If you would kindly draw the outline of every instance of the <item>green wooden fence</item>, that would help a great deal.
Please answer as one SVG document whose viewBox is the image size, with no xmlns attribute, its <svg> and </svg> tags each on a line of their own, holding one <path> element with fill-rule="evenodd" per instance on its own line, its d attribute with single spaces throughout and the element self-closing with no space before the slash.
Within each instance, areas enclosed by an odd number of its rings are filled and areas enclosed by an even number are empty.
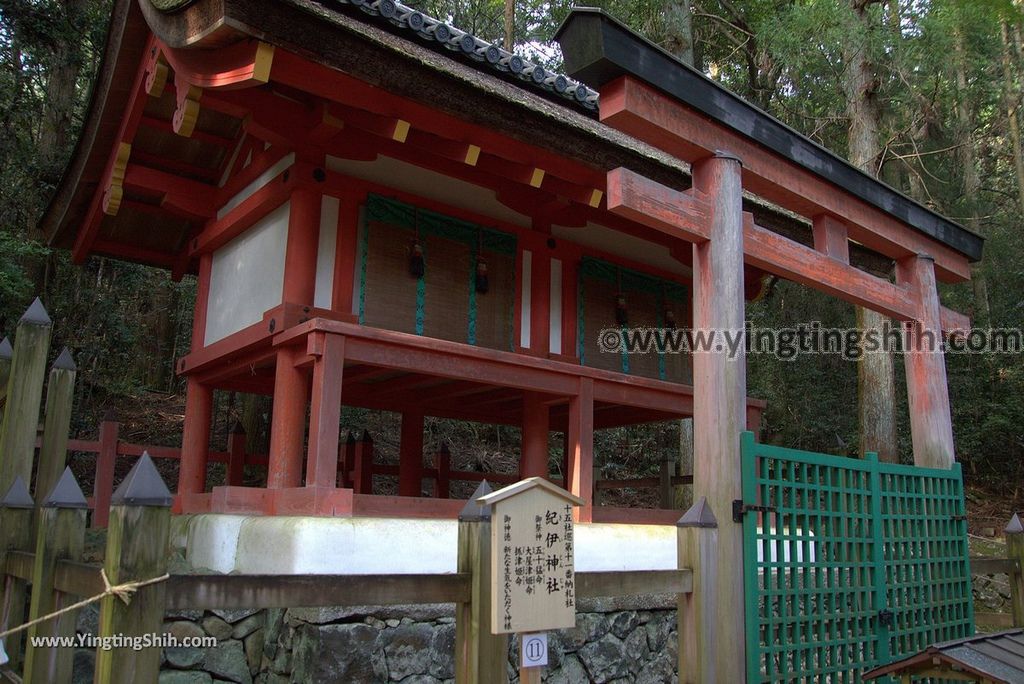
<svg viewBox="0 0 1024 684">
<path fill-rule="evenodd" d="M 860 672 L 921 650 L 930 644 L 973 634 L 973 609 L 962 479 L 959 463 L 947 471 L 881 463 L 873 453 L 861 460 L 755 444 L 753 433 L 744 433 L 742 442 L 743 501 L 733 513 L 744 525 L 744 544 L 748 682 L 860 682 Z"/>
</svg>

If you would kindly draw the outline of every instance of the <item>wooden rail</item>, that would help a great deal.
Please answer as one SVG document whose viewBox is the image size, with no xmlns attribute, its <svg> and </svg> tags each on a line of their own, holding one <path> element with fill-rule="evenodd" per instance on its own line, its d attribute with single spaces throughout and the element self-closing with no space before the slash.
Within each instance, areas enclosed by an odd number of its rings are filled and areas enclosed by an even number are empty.
<svg viewBox="0 0 1024 684">
<path fill-rule="evenodd" d="M 1020 560 L 1016 558 L 986 557 L 970 557 L 970 566 L 972 575 L 1006 575 L 1011 587 L 1011 601 L 1012 613 L 1003 613 L 980 611 L 975 611 L 974 616 L 976 626 L 994 629 L 1005 629 L 1017 626 L 1024 626 L 1024 592 L 1019 591 L 1022 581 L 1022 577 Z M 1014 536 L 1008 533 L 1007 538 L 1009 542 Z M 1014 550 L 1011 545 L 1010 552 Z"/>
<path fill-rule="evenodd" d="M 221 609 L 302 607 L 326 607 L 356 605 L 406 605 L 466 602 L 470 600 L 471 576 L 467 573 L 448 574 L 292 575 L 224 575 L 220 574 L 172 575 L 167 582 L 166 605 L 167 609 Z M 692 572 L 687 569 L 672 570 L 576 572 L 577 597 L 584 598 L 654 594 L 685 593 L 692 591 Z M 57 563 L 54 582 L 54 589 L 66 594 L 85 597 L 102 593 L 105 587 L 100 574 L 100 566 L 64 560 Z M 35 557 L 33 553 L 16 551 L 8 553 L 4 573 L 22 579 L 30 579 Z"/>
</svg>

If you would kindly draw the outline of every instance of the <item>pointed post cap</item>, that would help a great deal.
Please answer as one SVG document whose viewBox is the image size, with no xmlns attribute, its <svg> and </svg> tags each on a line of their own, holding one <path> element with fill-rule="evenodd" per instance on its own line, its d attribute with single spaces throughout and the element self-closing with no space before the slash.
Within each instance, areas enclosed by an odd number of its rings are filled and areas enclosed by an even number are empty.
<svg viewBox="0 0 1024 684">
<path fill-rule="evenodd" d="M 240 434 L 246 434 L 246 431 L 244 427 L 241 422 L 236 420 L 234 424 L 231 429 L 231 434 L 237 435 Z"/>
<path fill-rule="evenodd" d="M 1024 533 L 1024 526 L 1017 513 L 1014 513 L 1004 530 L 1004 534 L 1019 534 Z"/>
<path fill-rule="evenodd" d="M 361 441 L 369 443 L 373 443 L 373 440 L 368 430 L 364 429 L 362 436 Z"/>
<path fill-rule="evenodd" d="M 717 521 L 712 510 L 705 497 L 701 497 L 691 508 L 687 510 L 677 523 L 677 527 L 718 528 Z"/>
<path fill-rule="evenodd" d="M 27 486 L 20 474 L 15 479 L 11 486 L 0 501 L 0 508 L 9 508 L 30 509 L 34 507 L 34 502 Z"/>
<path fill-rule="evenodd" d="M 346 443 L 348 445 L 354 445 L 356 441 L 356 438 L 354 433 L 350 431 L 347 436 Z"/>
<path fill-rule="evenodd" d="M 47 326 L 51 325 L 51 320 L 39 297 L 36 298 L 20 319 L 19 323 L 23 323 L 40 326 Z"/>
<path fill-rule="evenodd" d="M 44 500 L 43 507 L 54 508 L 88 508 L 88 504 L 76 480 L 69 467 L 67 466 L 54 488 Z"/>
<path fill-rule="evenodd" d="M 0 341 L 0 359 L 9 360 L 13 358 L 13 350 L 12 346 L 8 337 L 4 337 L 2 341 Z"/>
<path fill-rule="evenodd" d="M 491 493 L 493 490 L 485 478 L 473 493 L 460 513 L 458 518 L 460 522 L 489 522 L 491 519 L 491 506 L 479 504 L 478 499 Z"/>
<path fill-rule="evenodd" d="M 58 370 L 77 371 L 77 367 L 68 348 L 64 347 L 61 353 L 53 364 L 53 369 Z"/>
<path fill-rule="evenodd" d="M 111 505 L 146 506 L 157 507 L 169 507 L 172 503 L 172 496 L 148 453 L 144 453 L 131 469 L 121 484 L 111 497 Z"/>
</svg>

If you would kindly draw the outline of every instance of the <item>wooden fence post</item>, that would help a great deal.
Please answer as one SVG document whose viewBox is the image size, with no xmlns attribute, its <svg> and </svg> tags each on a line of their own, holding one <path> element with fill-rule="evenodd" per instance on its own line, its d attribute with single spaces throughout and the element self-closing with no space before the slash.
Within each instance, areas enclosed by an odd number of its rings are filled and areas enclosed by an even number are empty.
<svg viewBox="0 0 1024 684">
<path fill-rule="evenodd" d="M 67 448 L 73 403 L 76 373 L 76 366 L 68 349 L 65 348 L 52 366 L 47 383 L 44 430 L 40 451 L 35 487 L 36 499 L 40 498 L 53 489 L 67 464 Z"/>
<path fill-rule="evenodd" d="M 374 448 L 373 441 L 368 431 L 364 430 L 361 440 L 356 444 L 355 459 L 353 474 L 354 488 L 357 494 L 373 494 L 373 464 Z"/>
<path fill-rule="evenodd" d="M 3 582 L 3 569 L 6 563 L 7 551 L 31 551 L 32 547 L 31 531 L 34 506 L 34 502 L 24 481 L 19 475 L 0 501 L 0 632 L 22 623 L 25 609 L 27 583 L 21 579 L 9 576 Z M 20 667 L 22 650 L 23 632 L 8 636 L 4 647 L 9 659 L 9 666 L 14 672 Z"/>
<path fill-rule="evenodd" d="M 1024 526 L 1016 513 L 1011 518 L 1004 531 L 1007 547 L 1007 557 L 1017 562 L 1018 566 L 1016 571 L 1007 578 L 1010 580 L 1013 627 L 1024 627 Z"/>
<path fill-rule="evenodd" d="M 240 421 L 236 421 L 229 436 L 228 447 L 227 482 L 228 486 L 243 486 L 244 478 L 244 468 L 246 460 L 246 450 L 247 436 L 245 430 Z"/>
<path fill-rule="evenodd" d="M 508 640 L 506 635 L 493 635 L 490 628 L 491 612 L 491 507 L 477 504 L 477 499 L 493 491 L 485 479 L 473 494 L 459 516 L 457 572 L 472 574 L 470 602 L 456 604 L 456 684 L 476 684 L 482 682 L 501 684 L 507 682 L 507 662 Z"/>
<path fill-rule="evenodd" d="M 713 649 L 726 647 L 721 644 L 716 645 L 705 627 L 709 620 L 713 620 L 717 609 L 715 602 L 715 584 L 718 578 L 714 550 L 718 542 L 718 527 L 716 518 L 705 498 L 701 497 L 683 516 L 677 524 L 678 544 L 678 563 L 680 568 L 689 568 L 692 572 L 692 593 L 679 595 L 677 610 L 679 649 L 678 654 L 678 676 L 680 684 L 713 684 L 717 681 Z M 746 663 L 742 662 L 739 669 L 745 669 Z"/>
<path fill-rule="evenodd" d="M 114 413 L 111 409 L 106 413 L 99 429 L 99 451 L 97 455 L 94 489 L 94 504 L 91 527 L 106 527 L 108 523 L 110 502 L 113 491 L 113 485 L 117 455 L 119 424 Z"/>
<path fill-rule="evenodd" d="M 7 397 L 0 437 L 0 491 L 6 491 L 18 475 L 27 483 L 32 479 L 35 448 L 50 337 L 51 321 L 38 297 L 19 321 L 15 338 L 7 389 Z"/>
<path fill-rule="evenodd" d="M 83 551 L 87 509 L 87 503 L 71 471 L 67 467 L 52 491 L 43 503 L 40 511 L 35 550 L 29 619 L 35 619 L 59 610 L 64 602 L 64 597 L 55 590 L 53 583 L 58 560 L 80 561 Z M 71 681 L 74 649 L 65 647 L 52 647 L 32 646 L 35 639 L 48 637 L 74 639 L 77 610 L 28 628 L 23 681 L 27 684 L 58 684 Z"/>
<path fill-rule="evenodd" d="M 167 573 L 171 495 L 148 454 L 144 452 L 112 497 L 104 566 L 109 582 L 114 585 L 157 578 Z M 100 604 L 99 636 L 101 640 L 119 635 L 139 636 L 161 632 L 165 603 L 166 583 L 159 582 L 138 589 L 127 605 L 115 596 L 106 596 Z M 156 682 L 160 674 L 160 648 L 129 649 L 117 648 L 97 651 L 95 678 L 97 684 Z"/>
<path fill-rule="evenodd" d="M 435 457 L 436 475 L 434 496 L 437 498 L 450 498 L 450 484 L 451 454 L 447 444 L 443 443 Z"/>
</svg>

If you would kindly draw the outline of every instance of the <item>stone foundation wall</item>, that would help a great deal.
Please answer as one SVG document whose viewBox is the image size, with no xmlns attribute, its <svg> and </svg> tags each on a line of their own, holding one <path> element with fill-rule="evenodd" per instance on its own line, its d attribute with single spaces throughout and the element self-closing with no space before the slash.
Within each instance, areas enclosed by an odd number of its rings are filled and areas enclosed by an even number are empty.
<svg viewBox="0 0 1024 684">
<path fill-rule="evenodd" d="M 180 611 L 167 614 L 165 630 L 179 637 L 209 635 L 218 638 L 217 647 L 164 649 L 159 684 L 212 684 L 359 683 L 449 684 L 454 682 L 455 618 L 452 604 L 423 606 L 242 610 Z M 552 632 L 549 638 L 549 663 L 544 681 L 556 684 L 606 683 L 676 683 L 677 646 L 675 596 L 650 596 L 627 600 L 591 601 L 579 606 L 576 629 Z M 91 681 L 94 656 L 90 651 L 78 651 L 75 661 L 75 683 Z M 79 632 L 95 633 L 96 610 L 85 610 L 79 618 Z M 518 682 L 517 645 L 510 642 L 508 670 L 510 682 Z"/>
</svg>

